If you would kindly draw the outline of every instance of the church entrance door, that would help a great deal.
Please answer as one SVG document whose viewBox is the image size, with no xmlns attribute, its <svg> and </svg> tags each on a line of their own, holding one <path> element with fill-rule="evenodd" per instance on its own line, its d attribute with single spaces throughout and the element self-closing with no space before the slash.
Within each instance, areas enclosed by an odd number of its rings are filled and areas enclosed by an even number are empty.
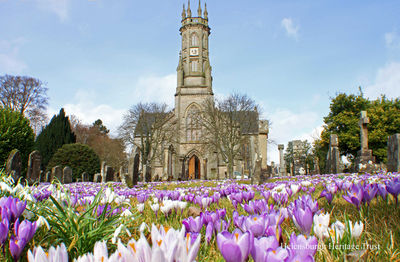
<svg viewBox="0 0 400 262">
<path fill-rule="evenodd" d="M 189 176 L 189 180 L 194 179 L 200 179 L 200 162 L 199 158 L 195 155 L 194 155 L 189 159 L 188 172 Z"/>
</svg>

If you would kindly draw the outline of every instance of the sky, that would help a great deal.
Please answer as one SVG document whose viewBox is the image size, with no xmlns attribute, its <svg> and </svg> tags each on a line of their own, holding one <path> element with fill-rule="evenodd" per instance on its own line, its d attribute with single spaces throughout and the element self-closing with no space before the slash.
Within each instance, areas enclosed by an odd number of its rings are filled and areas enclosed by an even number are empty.
<svg viewBox="0 0 400 262">
<path fill-rule="evenodd" d="M 361 0 L 357 1 L 293 0 L 272 1 L 262 0 L 239 1 L 208 0 L 207 5 L 211 34 L 209 40 L 214 92 L 217 97 L 223 97 L 235 92 L 246 94 L 255 100 L 262 108 L 262 117 L 270 121 L 268 161 L 279 162 L 277 144 L 285 144 L 294 139 L 311 140 L 317 137 L 322 129 L 323 119 L 329 112 L 330 99 L 339 93 L 358 94 L 360 85 L 365 96 L 374 99 L 383 94 L 390 98 L 400 97 L 400 0 L 389 1 Z M 180 41 L 179 29 L 183 4 L 188 2 L 179 0 L 156 0 L 148 1 L 126 0 L 0 0 L 0 75 L 8 74 L 33 76 L 47 83 L 49 100 L 48 113 L 50 117 L 62 108 L 70 115 L 75 115 L 83 122 L 89 124 L 100 118 L 115 136 L 124 114 L 131 106 L 139 102 L 165 102 L 173 108 Z M 198 2 L 191 0 L 192 13 L 196 13 Z"/>
</svg>

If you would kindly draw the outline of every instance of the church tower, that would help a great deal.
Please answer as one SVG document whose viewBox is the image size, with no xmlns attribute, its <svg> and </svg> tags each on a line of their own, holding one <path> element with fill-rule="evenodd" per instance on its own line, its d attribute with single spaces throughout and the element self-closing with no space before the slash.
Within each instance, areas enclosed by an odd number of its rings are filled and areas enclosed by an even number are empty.
<svg viewBox="0 0 400 262">
<path fill-rule="evenodd" d="M 189 0 L 187 9 L 183 6 L 180 32 L 181 36 L 181 50 L 179 56 L 179 61 L 177 69 L 177 83 L 175 105 L 176 114 L 180 116 L 186 108 L 188 102 L 195 102 L 202 103 L 203 98 L 213 97 L 212 86 L 211 68 L 209 58 L 209 42 L 210 28 L 208 25 L 208 14 L 206 4 L 204 7 L 204 12 L 202 12 L 200 1 L 197 11 L 197 15 L 192 15 L 192 13 Z M 189 101 L 193 99 L 197 101 Z"/>
<path fill-rule="evenodd" d="M 182 170 L 181 173 L 186 174 L 191 179 L 196 179 L 205 178 L 210 171 L 210 163 L 215 165 L 216 161 L 212 160 L 207 152 L 201 152 L 201 143 L 200 139 L 202 126 L 198 119 L 202 106 L 206 100 L 213 99 L 211 68 L 209 58 L 209 42 L 210 28 L 208 25 L 208 14 L 206 4 L 203 12 L 200 1 L 196 12 L 192 12 L 190 5 L 190 0 L 188 0 L 188 4 L 187 9 L 183 6 L 180 31 L 181 39 L 181 48 L 179 56 L 179 61 L 177 69 L 177 85 L 175 97 L 175 115 L 177 122 L 176 124 L 178 137 L 175 151 L 179 157 L 179 164 L 177 163 L 176 170 Z"/>
</svg>

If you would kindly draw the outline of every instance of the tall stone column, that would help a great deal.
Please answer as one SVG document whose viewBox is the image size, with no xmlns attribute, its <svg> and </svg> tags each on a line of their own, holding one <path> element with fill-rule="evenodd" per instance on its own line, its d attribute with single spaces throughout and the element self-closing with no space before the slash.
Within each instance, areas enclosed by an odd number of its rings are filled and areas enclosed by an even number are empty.
<svg viewBox="0 0 400 262">
<path fill-rule="evenodd" d="M 284 154 L 283 149 L 284 151 L 284 146 L 283 144 L 279 144 L 278 146 L 279 154 L 279 160 L 280 158 L 279 167 L 279 175 L 281 176 L 285 176 L 286 174 L 286 169 L 285 165 Z"/>
<path fill-rule="evenodd" d="M 360 133 L 360 139 L 361 149 L 362 150 L 358 151 L 357 157 L 355 161 L 355 171 L 360 172 L 371 172 L 375 170 L 375 158 L 372 154 L 372 149 L 371 151 L 368 147 L 368 130 L 367 126 L 370 122 L 370 120 L 368 116 L 367 115 L 367 111 L 361 111 L 360 120 L 359 119 Z"/>
<path fill-rule="evenodd" d="M 337 134 L 331 134 L 330 137 L 330 141 L 329 150 L 327 156 L 327 160 L 326 165 L 327 169 L 327 173 L 332 174 L 334 174 L 341 173 L 340 162 L 340 158 L 339 143 Z"/>
</svg>

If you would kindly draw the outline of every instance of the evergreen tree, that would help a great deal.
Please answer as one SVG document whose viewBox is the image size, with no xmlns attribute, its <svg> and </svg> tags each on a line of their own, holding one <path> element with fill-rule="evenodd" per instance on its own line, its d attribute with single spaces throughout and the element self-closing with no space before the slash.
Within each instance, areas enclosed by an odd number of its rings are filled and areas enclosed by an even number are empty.
<svg viewBox="0 0 400 262">
<path fill-rule="evenodd" d="M 50 122 L 41 132 L 37 137 L 35 143 L 35 148 L 41 153 L 42 157 L 42 166 L 46 167 L 51 158 L 57 150 L 65 144 L 70 144 L 76 142 L 76 135 L 72 132 L 69 119 L 70 118 L 66 117 L 64 109 L 62 107 L 58 115 L 54 115 Z"/>
</svg>

